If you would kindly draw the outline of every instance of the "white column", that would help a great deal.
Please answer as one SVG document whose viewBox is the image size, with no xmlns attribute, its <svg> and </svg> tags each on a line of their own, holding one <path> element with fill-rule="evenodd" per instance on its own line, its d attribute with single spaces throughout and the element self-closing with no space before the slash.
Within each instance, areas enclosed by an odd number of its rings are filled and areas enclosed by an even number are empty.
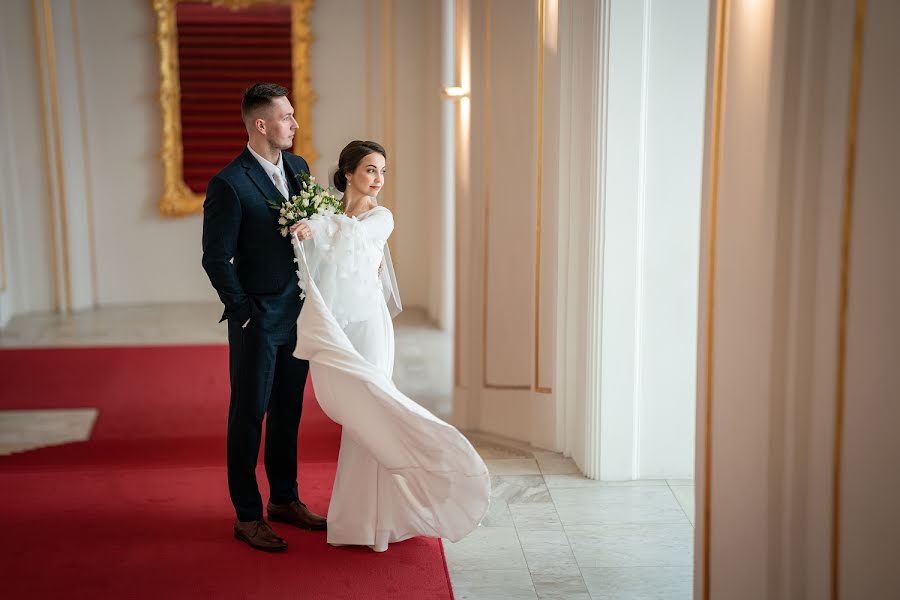
<svg viewBox="0 0 900 600">
<path fill-rule="evenodd" d="M 558 369 L 565 368 L 565 373 L 558 378 L 562 386 L 558 395 L 565 400 L 566 446 L 585 475 L 594 479 L 601 478 L 601 378 L 602 356 L 601 324 L 602 320 L 602 272 L 604 245 L 604 223 L 606 196 L 608 69 L 610 34 L 610 9 L 608 1 L 596 4 L 588 2 L 572 6 L 573 14 L 569 16 L 573 37 L 584 44 L 593 39 L 592 61 L 577 61 L 582 54 L 574 43 L 566 60 L 572 67 L 562 74 L 570 79 L 567 88 L 580 92 L 572 102 L 570 120 L 577 122 L 583 120 L 590 124 L 587 132 L 578 135 L 579 128 L 570 125 L 565 137 L 569 139 L 571 161 L 560 180 L 574 182 L 573 194 L 566 189 L 561 190 L 561 214 L 567 214 L 568 224 L 561 216 L 560 225 L 567 224 L 567 231 L 561 232 L 560 239 L 569 239 L 569 247 L 560 253 L 570 256 L 565 285 L 561 279 L 559 305 L 565 308 L 566 340 L 560 346 L 562 354 L 558 357 Z M 584 427 L 577 425 L 583 414 Z M 585 257 L 579 248 L 588 248 Z M 590 174 L 579 177 L 577 172 Z"/>
<path fill-rule="evenodd" d="M 698 303 L 699 237 L 702 171 L 708 8 L 706 0 L 694 0 L 674 3 L 663 0 L 647 0 L 644 30 L 642 146 L 640 162 L 638 263 L 635 372 L 635 462 L 637 475 L 642 478 L 689 478 L 693 476 L 697 315 Z"/>
<path fill-rule="evenodd" d="M 557 364 L 564 443 L 589 476 L 613 480 L 693 476 L 693 461 L 698 249 L 707 14 L 705 3 L 698 0 L 675 9 L 662 2 L 628 2 L 612 0 L 588 6 L 567 2 L 562 23 L 572 47 L 563 46 L 563 102 L 560 210 L 559 304 L 561 328 Z M 593 43 L 593 63 L 580 59 L 586 45 Z M 571 128 L 571 119 L 590 124 L 587 128 Z M 591 35 L 584 34 L 585 22 L 593 23 Z M 582 102 L 591 99 L 587 112 Z M 583 416 L 585 429 L 577 427 Z"/>
</svg>

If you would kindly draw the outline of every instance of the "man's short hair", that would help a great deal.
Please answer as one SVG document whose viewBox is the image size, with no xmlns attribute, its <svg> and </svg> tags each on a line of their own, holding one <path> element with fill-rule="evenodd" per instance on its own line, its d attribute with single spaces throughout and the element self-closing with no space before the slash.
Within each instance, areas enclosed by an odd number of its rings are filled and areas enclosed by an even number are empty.
<svg viewBox="0 0 900 600">
<path fill-rule="evenodd" d="M 285 87 L 272 83 L 256 83 L 245 91 L 243 96 L 241 109 L 242 115 L 242 119 L 246 122 L 252 118 L 257 118 L 261 109 L 268 108 L 271 104 L 273 98 L 280 97 L 288 95 L 288 91 Z"/>
</svg>

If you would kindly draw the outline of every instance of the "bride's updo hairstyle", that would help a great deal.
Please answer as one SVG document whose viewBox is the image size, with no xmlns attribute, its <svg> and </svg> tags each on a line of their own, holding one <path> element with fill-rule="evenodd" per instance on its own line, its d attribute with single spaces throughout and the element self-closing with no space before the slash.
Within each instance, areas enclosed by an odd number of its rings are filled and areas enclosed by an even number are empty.
<svg viewBox="0 0 900 600">
<path fill-rule="evenodd" d="M 336 189 L 343 193 L 346 189 L 347 185 L 346 173 L 353 173 L 365 157 L 374 153 L 379 153 L 386 159 L 386 150 L 379 144 L 372 141 L 365 141 L 355 140 L 346 145 L 341 152 L 338 163 L 338 168 L 333 177 L 333 183 Z"/>
</svg>

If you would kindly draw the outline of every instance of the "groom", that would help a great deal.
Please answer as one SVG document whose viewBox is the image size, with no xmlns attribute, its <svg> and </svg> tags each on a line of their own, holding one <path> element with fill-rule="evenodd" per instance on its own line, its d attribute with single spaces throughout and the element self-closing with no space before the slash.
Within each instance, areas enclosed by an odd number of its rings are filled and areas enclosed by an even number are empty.
<svg viewBox="0 0 900 600">
<path fill-rule="evenodd" d="M 297 478 L 297 436 L 309 363 L 293 356 L 296 340 L 296 322 L 302 305 L 290 240 L 278 234 L 278 213 L 268 207 L 266 199 L 278 201 L 300 193 L 296 175 L 309 170 L 305 160 L 286 151 L 291 147 L 298 126 L 285 88 L 271 83 L 256 83 L 244 93 L 241 110 L 250 141 L 242 153 L 209 181 L 204 206 L 202 264 L 225 307 L 222 319 L 228 321 L 231 390 L 227 436 L 227 466 L 229 491 L 236 513 L 233 536 L 256 549 L 267 551 L 286 551 L 287 543 L 273 531 L 263 517 L 262 502 L 255 475 L 263 422 L 267 416 L 264 464 L 270 487 L 269 520 L 288 523 L 304 529 L 325 530 L 327 520 L 313 513 L 299 500 Z"/>
</svg>

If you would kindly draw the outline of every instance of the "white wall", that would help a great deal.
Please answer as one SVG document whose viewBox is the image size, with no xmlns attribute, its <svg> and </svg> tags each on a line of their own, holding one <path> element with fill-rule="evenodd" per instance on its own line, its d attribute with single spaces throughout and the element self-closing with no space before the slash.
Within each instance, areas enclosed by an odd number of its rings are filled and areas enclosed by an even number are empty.
<svg viewBox="0 0 900 600">
<path fill-rule="evenodd" d="M 900 501 L 899 440 L 895 430 L 900 418 L 900 344 L 900 279 L 895 261 L 900 252 L 896 165 L 900 159 L 900 123 L 896 117 L 900 86 L 896 73 L 898 5 L 890 0 L 867 1 L 861 23 L 859 70 L 854 66 L 855 4 L 837 1 L 800 3 L 733 3 L 724 24 L 725 50 L 721 110 L 707 112 L 707 152 L 703 206 L 698 437 L 698 473 L 711 473 L 698 479 L 695 597 L 788 600 L 886 598 L 900 595 L 895 546 L 900 530 L 896 509 Z M 721 147 L 718 153 L 712 136 L 715 115 L 721 118 Z M 852 73 L 859 72 L 860 86 L 853 85 Z"/>
<path fill-rule="evenodd" d="M 14 300 L 10 285 L 10 268 L 13 246 L 12 239 L 10 235 L 8 222 L 12 216 L 14 207 L 12 201 L 15 187 L 13 183 L 14 172 L 12 136 L 10 129 L 10 112 L 9 101 L 7 97 L 8 81 L 6 66 L 6 58 L 4 50 L 0 46 L 0 140 L 4 140 L 0 162 L 0 328 L 4 327 L 11 317 L 14 307 Z"/>
<path fill-rule="evenodd" d="M 439 75 L 441 62 L 439 0 L 395 0 L 394 9 L 396 72 L 395 76 L 396 134 L 389 175 L 395 182 L 396 236 L 393 257 L 399 283 L 403 284 L 402 297 L 405 306 L 429 307 L 432 319 L 437 319 L 436 304 L 430 297 L 430 289 L 452 287 L 444 277 L 436 281 L 431 276 L 431 256 L 444 253 L 435 231 L 433 214 L 438 211 L 441 202 L 439 182 L 440 166 L 440 109 L 443 102 Z"/>
<path fill-rule="evenodd" d="M 650 23 L 646 62 L 644 131 L 646 135 L 643 182 L 642 223 L 638 253 L 642 257 L 638 286 L 640 297 L 637 407 L 639 433 L 638 474 L 645 478 L 693 476 L 694 447 L 696 327 L 698 292 L 700 206 L 702 170 L 706 51 L 707 1 L 697 0 L 674 3 L 663 0 L 648 1 Z"/>
<path fill-rule="evenodd" d="M 900 469 L 896 468 L 900 449 L 896 426 L 900 423 L 900 356 L 900 271 L 896 262 L 900 254 L 900 199 L 897 191 L 900 187 L 900 123 L 896 111 L 900 103 L 900 82 L 896 59 L 900 54 L 900 41 L 895 33 L 900 22 L 900 5 L 889 0 L 873 0 L 867 3 L 861 72 L 860 106 L 849 268 L 849 306 L 847 318 L 846 405 L 842 458 L 840 590 L 842 599 L 900 595 L 900 575 L 896 559 L 896 541 L 900 535 L 900 523 L 895 510 L 900 504 Z"/>
<path fill-rule="evenodd" d="M 51 239 L 55 236 L 50 231 L 48 216 L 49 183 L 53 166 L 45 159 L 43 134 L 41 123 L 43 116 L 39 83 L 34 75 L 37 71 L 31 2 L 19 0 L 0 5 L 0 156 L 0 171 L 3 175 L 0 189 L 5 248 L 4 256 L 8 289 L 0 297 L 2 322 L 18 312 L 29 310 L 54 310 Z"/>
<path fill-rule="evenodd" d="M 201 217 L 163 218 L 156 207 L 161 190 L 159 72 L 155 14 L 151 3 L 138 0 L 76 3 L 81 45 L 77 46 L 69 15 L 73 3 L 53 0 L 51 4 L 56 45 L 61 118 L 60 137 L 69 215 L 69 261 L 75 309 L 93 304 L 90 260 L 96 261 L 97 305 L 213 301 L 217 299 L 200 264 Z M 396 51 L 396 88 L 392 92 L 399 124 L 391 136 L 397 147 L 388 148 L 398 230 L 394 236 L 398 274 L 406 306 L 428 306 L 432 246 L 428 224 L 437 197 L 435 180 L 439 126 L 435 118 L 441 91 L 426 78 L 439 64 L 435 3 L 398 3 L 395 11 Z M 0 300 L 0 313 L 54 310 L 52 255 L 39 233 L 48 228 L 47 179 L 55 177 L 54 163 L 45 156 L 41 119 L 53 127 L 53 118 L 41 110 L 31 1 L 17 0 L 2 5 L 2 51 L 6 59 L 2 104 L 15 118 L 7 121 L 11 134 L 3 142 L 15 145 L 10 168 L 18 177 L 5 180 L 4 195 L 14 209 L 3 220 L 20 225 L 7 243 L 23 245 L 9 269 L 10 288 Z M 310 166 L 323 179 L 347 141 L 384 136 L 383 90 L 381 81 L 380 4 L 371 0 L 332 0 L 315 4 L 311 24 L 317 40 L 312 47 L 312 78 L 318 100 L 313 109 L 314 140 L 320 159 Z M 75 53 L 81 51 L 87 143 L 82 141 Z M 366 78 L 370 63 L 378 65 L 376 75 Z M 87 211 L 87 192 L 93 202 L 93 214 Z M 56 275 L 62 282 L 63 264 L 57 264 Z M 93 217 L 93 240 L 87 239 Z M 96 256 L 90 257 L 92 240 Z"/>
<path fill-rule="evenodd" d="M 474 226 L 460 228 L 461 243 L 471 253 L 460 280 L 463 302 L 461 336 L 467 341 L 457 384 L 457 407 L 466 406 L 464 425 L 574 454 L 583 468 L 586 445 L 600 445 L 603 478 L 692 477 L 693 463 L 698 244 L 707 22 L 706 3 L 700 0 L 674 8 L 663 2 L 612 2 L 605 6 L 610 37 L 599 31 L 601 5 L 591 2 L 546 2 L 543 37 L 538 28 L 538 3 L 489 2 L 470 2 L 473 59 L 472 122 L 469 171 L 460 175 L 471 187 L 464 218 Z M 601 376 L 589 383 L 586 378 L 596 365 L 586 364 L 587 328 L 595 326 L 602 337 Z M 602 318 L 595 324 L 585 315 L 589 283 L 602 279 Z M 599 430 L 585 438 L 585 407 L 595 387 L 600 388 Z M 600 244 L 602 260 L 591 273 L 586 257 L 591 244 Z M 600 230 L 586 230 L 592 208 L 603 202 Z M 593 160 L 595 137 L 602 138 L 605 166 Z M 539 44 L 543 44 L 543 87 L 538 80 Z M 602 199 L 591 188 L 599 177 Z"/>
<path fill-rule="evenodd" d="M 463 1 L 465 19 L 462 25 L 471 61 L 471 98 L 460 103 L 460 170 L 456 180 L 459 208 L 459 338 L 462 348 L 458 355 L 456 402 L 458 425 L 524 440 L 541 447 L 557 448 L 556 342 L 557 246 L 558 242 L 560 79 L 557 2 L 521 2 L 517 0 Z M 546 21 L 543 33 L 538 9 L 543 3 Z M 543 61 L 543 82 L 540 77 L 540 57 Z"/>
<path fill-rule="evenodd" d="M 600 471 L 604 479 L 693 477 L 695 371 L 699 218 L 706 53 L 707 6 L 704 0 L 677 3 L 648 0 L 642 3 L 612 1 L 609 11 L 608 96 L 605 137 L 606 171 L 604 209 L 602 274 L 588 274 L 603 277 Z"/>
<path fill-rule="evenodd" d="M 79 3 L 79 20 L 83 30 L 82 37 L 88 134 L 93 178 L 99 305 L 216 300 L 215 295 L 200 265 L 200 240 L 202 217 L 194 216 L 175 219 L 161 217 L 156 207 L 162 188 L 162 168 L 159 158 L 161 138 L 160 127 L 158 51 L 154 43 L 156 29 L 155 14 L 150 4 L 136 0 L 123 2 Z"/>
<path fill-rule="evenodd" d="M 309 166 L 314 174 L 323 184 L 327 181 L 328 170 L 336 166 L 341 149 L 352 139 L 366 139 L 374 125 L 369 123 L 370 113 L 368 106 L 380 92 L 366 89 L 367 79 L 364 74 L 367 64 L 364 50 L 368 33 L 363 0 L 335 0 L 327 2 L 317 2 L 312 13 L 313 28 L 318 39 L 311 47 L 311 70 L 313 78 L 313 88 L 317 97 L 313 112 L 313 141 L 320 158 Z M 357 43 L 331 43 L 336 34 L 343 39 L 356 40 Z"/>
<path fill-rule="evenodd" d="M 490 97 L 490 117 L 486 132 L 490 138 L 485 161 L 473 161 L 483 167 L 489 165 L 486 187 L 490 209 L 489 221 L 485 224 L 488 256 L 485 277 L 487 289 L 485 378 L 488 383 L 500 386 L 519 385 L 530 387 L 533 377 L 533 346 L 535 243 L 534 228 L 536 208 L 536 98 L 537 16 L 535 10 L 515 10 L 519 0 L 496 0 L 491 2 Z M 483 145 L 483 138 L 473 142 Z"/>
<path fill-rule="evenodd" d="M 600 127 L 605 129 L 606 179 L 605 183 L 602 270 L 587 276 L 602 278 L 602 322 L 588 326 L 599 327 L 602 339 L 601 363 L 600 472 L 604 479 L 630 479 L 638 475 L 635 461 L 636 429 L 636 363 L 639 344 L 636 333 L 640 295 L 637 285 L 641 266 L 639 250 L 641 218 L 640 214 L 644 132 L 641 127 L 643 100 L 643 45 L 645 16 L 643 2 L 611 1 L 608 56 L 604 57 L 608 72 L 607 120 Z"/>
<path fill-rule="evenodd" d="M 526 440 L 553 440 L 555 425 L 552 418 L 541 421 L 533 387 L 535 367 L 535 332 L 536 254 L 538 103 L 537 61 L 539 40 L 537 2 L 522 3 L 517 0 L 466 1 L 468 18 L 461 24 L 471 38 L 471 92 L 469 121 L 458 120 L 463 130 L 457 138 L 461 164 L 467 165 L 456 177 L 457 198 L 460 203 L 459 255 L 459 338 L 465 342 L 458 355 L 455 408 L 457 425 Z M 552 336 L 543 337 L 541 360 L 553 364 Z M 540 317 L 554 318 L 551 308 Z M 552 206 L 556 195 L 543 200 Z"/>
</svg>

